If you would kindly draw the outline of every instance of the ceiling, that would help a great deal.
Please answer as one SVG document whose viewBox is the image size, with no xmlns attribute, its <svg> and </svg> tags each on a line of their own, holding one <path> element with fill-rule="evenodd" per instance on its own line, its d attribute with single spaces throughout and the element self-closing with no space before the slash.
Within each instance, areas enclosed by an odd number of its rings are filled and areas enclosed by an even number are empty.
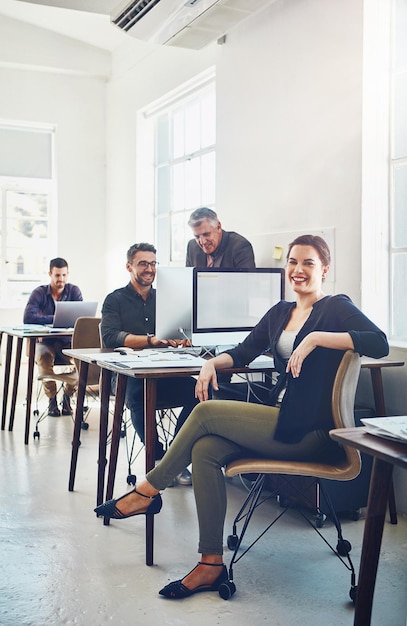
<svg viewBox="0 0 407 626">
<path fill-rule="evenodd" d="M 111 51 L 123 43 L 128 36 L 112 25 L 110 21 L 110 11 L 121 3 L 121 0 L 0 0 L 0 18 L 4 16 L 25 22 L 81 41 L 99 48 Z"/>
</svg>

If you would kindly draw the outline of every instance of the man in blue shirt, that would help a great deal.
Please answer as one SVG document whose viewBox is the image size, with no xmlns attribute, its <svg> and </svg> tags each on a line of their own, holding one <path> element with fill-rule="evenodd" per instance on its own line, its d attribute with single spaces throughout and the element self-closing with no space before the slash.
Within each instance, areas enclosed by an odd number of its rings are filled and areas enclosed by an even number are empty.
<svg viewBox="0 0 407 626">
<path fill-rule="evenodd" d="M 38 286 L 31 294 L 25 309 L 23 320 L 25 324 L 52 324 L 55 310 L 55 301 L 78 301 L 83 299 L 80 289 L 75 285 L 68 283 L 68 264 L 65 259 L 58 257 L 51 260 L 49 270 L 50 284 Z M 70 364 L 69 360 L 63 355 L 62 350 L 70 347 L 70 337 L 46 338 L 38 339 L 36 346 L 35 357 L 40 375 L 53 375 L 53 364 Z M 55 381 L 46 379 L 43 383 L 45 392 L 49 400 L 48 414 L 55 417 L 61 414 L 57 402 L 57 389 Z M 70 398 L 76 390 L 76 384 L 65 382 L 62 409 L 62 415 L 72 415 L 72 410 L 70 404 Z"/>
</svg>

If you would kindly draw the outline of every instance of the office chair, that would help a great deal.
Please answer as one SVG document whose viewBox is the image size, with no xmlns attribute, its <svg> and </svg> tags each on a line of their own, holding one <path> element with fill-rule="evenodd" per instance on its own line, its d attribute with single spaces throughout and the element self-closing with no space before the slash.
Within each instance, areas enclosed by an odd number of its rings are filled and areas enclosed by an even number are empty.
<svg viewBox="0 0 407 626">
<path fill-rule="evenodd" d="M 351 573 L 351 587 L 349 593 L 351 599 L 355 602 L 357 589 L 355 582 L 355 571 L 349 554 L 351 550 L 351 543 L 343 538 L 340 523 L 328 494 L 319 479 L 348 481 L 357 477 L 361 469 L 361 457 L 356 449 L 344 446 L 344 456 L 342 461 L 331 464 L 312 462 L 275 460 L 258 458 L 243 458 L 234 460 L 225 467 L 225 474 L 229 477 L 247 474 L 258 474 L 243 504 L 234 521 L 232 533 L 227 540 L 228 548 L 234 551 L 229 568 L 229 579 L 219 588 L 219 595 L 227 601 L 237 590 L 233 578 L 233 567 L 275 523 L 291 508 L 289 502 L 284 508 L 252 543 L 238 556 L 240 547 L 253 514 L 257 507 L 271 498 L 278 496 L 278 489 L 268 495 L 262 494 L 266 478 L 269 474 L 313 477 L 317 486 L 317 501 L 315 506 L 317 515 L 317 523 L 311 520 L 302 510 L 297 511 L 309 523 Z M 335 428 L 354 427 L 354 403 L 360 368 L 360 355 L 348 350 L 343 357 L 337 371 L 332 392 L 332 406 Z M 336 528 L 338 541 L 335 550 L 318 529 L 321 516 L 318 497 L 321 491 L 328 505 L 329 513 Z M 243 520 L 242 528 L 238 537 L 237 524 Z"/>
<path fill-rule="evenodd" d="M 99 330 L 100 318 L 96 317 L 84 317 L 77 318 L 74 328 L 71 340 L 71 347 L 74 349 L 99 347 Z M 75 360 L 73 367 L 69 360 L 61 355 L 62 359 L 56 358 L 55 362 L 56 370 L 53 375 L 38 375 L 37 381 L 52 380 L 61 383 L 58 393 L 62 387 L 64 382 L 69 382 L 72 384 L 78 384 L 79 361 Z M 96 398 L 98 393 L 100 370 L 96 365 L 90 365 L 88 373 L 88 379 L 86 391 L 88 397 Z M 37 418 L 35 430 L 33 434 L 34 439 L 40 437 L 40 433 L 38 428 L 39 424 L 47 415 L 47 410 L 40 414 L 38 407 L 38 394 L 37 397 L 37 407 L 33 413 Z M 83 409 L 82 422 L 81 426 L 86 431 L 90 425 L 86 422 L 86 417 L 89 411 L 89 407 L 85 405 Z M 69 366 L 69 371 L 62 372 L 58 372 L 57 369 L 60 365 Z"/>
</svg>

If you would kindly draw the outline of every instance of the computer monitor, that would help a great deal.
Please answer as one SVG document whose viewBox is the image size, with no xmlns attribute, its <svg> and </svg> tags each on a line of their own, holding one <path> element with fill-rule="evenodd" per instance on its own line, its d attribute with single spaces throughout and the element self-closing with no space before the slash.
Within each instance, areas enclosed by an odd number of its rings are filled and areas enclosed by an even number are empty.
<svg viewBox="0 0 407 626">
<path fill-rule="evenodd" d="M 156 325 L 155 334 L 158 339 L 180 339 L 191 338 L 192 307 L 192 267 L 163 267 L 159 266 L 157 270 L 156 279 Z"/>
<path fill-rule="evenodd" d="M 212 268 L 202 269 L 194 268 L 193 273 L 192 300 L 192 345 L 208 347 L 235 345 L 243 340 L 266 312 L 274 305 L 284 298 L 284 270 L 276 268 L 235 269 Z"/>
</svg>

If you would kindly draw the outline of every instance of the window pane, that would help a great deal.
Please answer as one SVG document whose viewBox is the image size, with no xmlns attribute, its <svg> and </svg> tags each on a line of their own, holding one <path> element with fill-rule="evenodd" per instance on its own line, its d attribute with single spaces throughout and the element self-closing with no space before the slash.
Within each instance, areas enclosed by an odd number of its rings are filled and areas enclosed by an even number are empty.
<svg viewBox="0 0 407 626">
<path fill-rule="evenodd" d="M 45 130 L 34 130 L 16 127 L 0 126 L 0 175 L 10 177 L 33 178 L 52 179 L 52 132 Z"/>
<path fill-rule="evenodd" d="M 200 205 L 201 192 L 200 179 L 200 163 L 201 159 L 199 157 L 190 160 L 185 163 L 185 196 L 186 206 L 191 207 L 196 207 Z"/>
<path fill-rule="evenodd" d="M 5 262 L 2 267 L 2 283 L 1 298 L 6 303 L 17 305 L 24 304 L 32 289 L 42 281 L 47 274 L 50 251 L 48 215 L 50 211 L 50 196 L 46 193 L 33 193 L 6 189 L 4 193 L 4 220 L 5 230 L 2 237 L 2 241 L 4 248 L 3 257 Z"/>
<path fill-rule="evenodd" d="M 157 174 L 157 213 L 160 214 L 168 212 L 169 208 L 170 188 L 170 168 L 167 166 L 163 166 L 158 169 Z"/>
<path fill-rule="evenodd" d="M 393 274 L 393 309 L 392 313 L 393 317 L 393 337 L 400 339 L 407 340 L 407 317 L 405 313 L 407 309 L 407 253 L 394 255 Z"/>
<path fill-rule="evenodd" d="M 395 60 L 396 68 L 402 68 L 407 66 L 407 39 L 406 35 L 407 29 L 407 4 L 406 0 L 396 0 L 395 5 Z"/>
<path fill-rule="evenodd" d="M 7 235 L 7 244 L 6 248 L 7 260 L 7 274 L 10 280 L 15 275 L 27 275 L 40 278 L 46 272 L 48 251 L 47 247 L 48 227 L 48 196 L 44 194 L 35 194 L 11 191 L 7 191 L 6 195 L 7 211 L 6 229 Z"/>
<path fill-rule="evenodd" d="M 169 143 L 168 120 L 168 115 L 166 114 L 159 117 L 157 121 L 157 141 L 156 139 L 157 146 L 156 150 L 157 156 L 157 163 L 159 164 L 168 161 L 169 157 Z"/>
<path fill-rule="evenodd" d="M 202 101 L 201 143 L 201 147 L 204 148 L 215 144 L 216 138 L 216 116 L 215 95 L 212 91 L 204 97 Z"/>
<path fill-rule="evenodd" d="M 200 118 L 200 105 L 198 101 L 193 101 L 186 107 L 185 114 L 185 150 L 186 154 L 190 154 L 199 150 L 200 148 L 201 127 Z"/>
<path fill-rule="evenodd" d="M 185 154 L 185 150 L 184 145 L 185 145 L 184 134 L 184 114 L 183 110 L 178 110 L 173 113 L 172 118 L 172 131 L 173 153 L 173 158 L 179 158 Z"/>
<path fill-rule="evenodd" d="M 173 210 L 180 210 L 184 209 L 185 205 L 185 178 L 184 163 L 181 163 L 174 166 L 173 171 L 173 183 L 172 206 Z"/>
<path fill-rule="evenodd" d="M 189 215 L 184 212 L 172 214 L 171 225 L 171 261 L 179 261 L 185 263 L 186 251 L 186 228 Z"/>
<path fill-rule="evenodd" d="M 394 205 L 393 228 L 393 246 L 397 248 L 403 247 L 407 247 L 407 164 L 403 164 L 395 167 L 394 174 Z"/>
<path fill-rule="evenodd" d="M 156 237 L 157 259 L 161 262 L 169 257 L 170 248 L 169 225 L 169 219 L 168 215 L 157 220 L 156 227 Z"/>
<path fill-rule="evenodd" d="M 202 195 L 201 205 L 205 206 L 214 205 L 215 201 L 216 164 L 216 160 L 215 153 L 213 152 L 203 156 L 201 160 L 201 173 Z"/>
<path fill-rule="evenodd" d="M 406 113 L 407 109 L 407 73 L 395 75 L 394 112 L 394 151 L 393 158 L 397 159 L 398 158 L 407 157 L 407 117 Z"/>
</svg>

